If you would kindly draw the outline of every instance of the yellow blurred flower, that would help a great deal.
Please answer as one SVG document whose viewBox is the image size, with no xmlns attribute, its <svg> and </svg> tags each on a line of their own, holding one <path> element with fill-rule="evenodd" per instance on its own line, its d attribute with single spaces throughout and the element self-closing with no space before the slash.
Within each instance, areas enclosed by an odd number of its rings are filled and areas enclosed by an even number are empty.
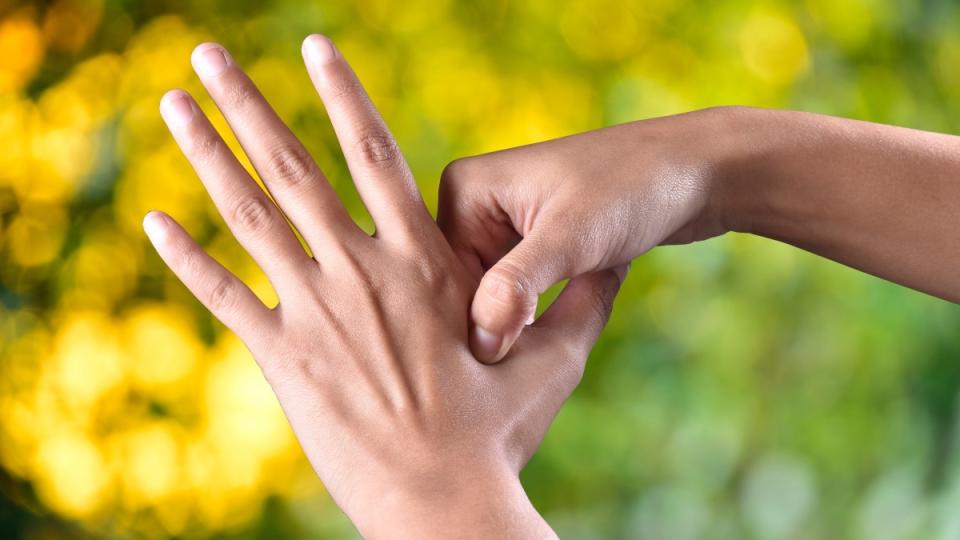
<svg viewBox="0 0 960 540">
<path fill-rule="evenodd" d="M 236 473 L 242 477 L 245 468 L 255 476 L 261 472 L 248 469 L 258 467 L 262 459 L 289 451 L 294 445 L 294 440 L 288 423 L 272 390 L 264 379 L 259 367 L 245 346 L 231 333 L 224 333 L 215 350 L 214 363 L 210 366 L 204 390 L 205 414 L 208 432 L 217 445 L 225 449 L 231 449 L 227 458 L 236 461 L 240 468 Z M 244 453 L 234 452 L 235 448 L 244 448 Z"/>
<path fill-rule="evenodd" d="M 594 1 L 570 0 L 560 8 L 559 19 L 560 30 L 568 45 L 575 55 L 588 61 L 616 61 L 630 58 L 652 37 L 657 21 L 668 14 L 672 9 L 673 0 L 638 3 L 609 0 Z"/>
<path fill-rule="evenodd" d="M 55 381 L 60 398 L 68 405 L 79 406 L 88 406 L 122 383 L 125 376 L 123 351 L 115 323 L 108 315 L 94 311 L 79 311 L 66 314 L 59 322 L 48 367 Z"/>
<path fill-rule="evenodd" d="M 937 73 L 942 90 L 955 99 L 960 98 L 960 36 L 953 34 L 948 34 L 941 37 L 937 53 Z"/>
<path fill-rule="evenodd" d="M 478 130 L 476 144 L 485 151 L 511 147 L 558 137 L 596 126 L 601 121 L 594 109 L 575 106 L 570 104 L 588 103 L 593 100 L 593 90 L 589 84 L 575 78 L 552 72 L 539 72 L 507 83 L 512 91 L 505 105 L 500 107 L 500 112 L 485 119 L 482 130 Z"/>
<path fill-rule="evenodd" d="M 119 226 L 133 237 L 142 237 L 142 219 L 149 210 L 161 209 L 171 214 L 188 230 L 192 230 L 202 219 L 207 201 L 202 185 L 177 147 L 170 141 L 146 155 L 142 154 L 131 160 L 118 181 L 114 204 Z"/>
<path fill-rule="evenodd" d="M 32 144 L 33 166 L 29 176 L 23 178 L 14 186 L 17 192 L 23 199 L 41 202 L 63 202 L 71 199 L 80 186 L 80 182 L 92 166 L 97 142 L 85 128 L 64 127 L 38 122 L 34 127 Z"/>
<path fill-rule="evenodd" d="M 437 25 L 445 22 L 444 17 L 448 15 L 450 0 L 410 0 L 403 2 L 397 2 L 390 0 L 363 0 L 359 5 L 358 13 L 367 26 L 379 32 L 389 32 L 404 34 L 420 31 L 432 24 Z"/>
<path fill-rule="evenodd" d="M 28 11 L 0 20 L 0 94 L 14 91 L 19 89 L 28 82 L 38 68 L 43 57 L 45 47 L 42 34 L 30 16 Z"/>
<path fill-rule="evenodd" d="M 461 133 L 466 129 L 491 118 L 503 101 L 503 92 L 497 71 L 488 58 L 474 51 L 454 46 L 432 47 L 424 44 L 415 51 L 415 61 L 405 75 L 410 79 L 406 85 L 420 89 L 416 95 L 420 101 L 418 109 L 427 118 L 438 123 L 440 127 L 451 134 Z"/>
<path fill-rule="evenodd" d="M 32 165 L 31 141 L 33 128 L 38 113 L 35 104 L 29 100 L 19 98 L 11 94 L 6 95 L 0 90 L 0 138 L 3 142 L 0 146 L 0 186 L 8 185 L 12 186 L 22 184 L 29 175 Z"/>
<path fill-rule="evenodd" d="M 24 267 L 30 267 L 46 264 L 52 261 L 60 251 L 66 233 L 67 217 L 63 208 L 58 206 L 45 205 L 24 207 L 15 217 L 6 232 L 7 241 L 10 252 L 17 264 Z"/>
<path fill-rule="evenodd" d="M 173 304 L 143 304 L 128 312 L 121 321 L 121 333 L 132 386 L 146 392 L 159 391 L 165 387 L 182 383 L 197 368 L 202 352 L 202 346 L 193 330 L 195 325 L 189 313 Z"/>
<path fill-rule="evenodd" d="M 287 120 L 293 119 L 306 106 L 317 106 L 320 102 L 319 98 L 313 88 L 302 62 L 292 62 L 271 58 L 263 58 L 246 67 L 248 74 L 281 118 Z"/>
<path fill-rule="evenodd" d="M 125 67 L 119 88 L 119 104 L 124 104 L 141 99 L 146 96 L 151 100 L 155 111 L 162 91 L 183 85 L 185 81 L 193 80 L 190 55 L 194 47 L 207 37 L 187 26 L 178 16 L 167 16 L 154 19 L 144 26 L 131 41 L 124 55 Z"/>
<path fill-rule="evenodd" d="M 66 78 L 46 91 L 40 98 L 38 103 L 45 122 L 48 126 L 60 128 L 71 128 L 79 130 L 88 130 L 96 128 L 116 112 L 117 85 L 125 67 L 120 56 L 109 53 L 99 55 L 77 64 Z"/>
<path fill-rule="evenodd" d="M 829 34 L 843 46 L 854 50 L 868 43 L 874 27 L 874 18 L 877 11 L 884 8 L 883 3 L 867 0 L 806 0 L 807 7 L 813 19 L 825 28 Z"/>
<path fill-rule="evenodd" d="M 809 66 L 809 58 L 806 40 L 802 32 L 792 19 L 777 11 L 762 9 L 755 11 L 749 16 L 740 29 L 739 38 L 741 51 L 745 63 L 749 70 L 764 82 L 776 85 L 788 84 L 808 70 Z"/>
<path fill-rule="evenodd" d="M 118 232 L 111 222 L 110 227 L 102 226 L 98 229 L 92 227 L 84 235 L 81 243 L 69 256 L 61 268 L 61 283 L 63 290 L 60 301 L 61 306 L 76 307 L 85 307 L 107 311 L 112 309 L 135 288 L 142 263 L 141 258 L 140 243 Z"/>
<path fill-rule="evenodd" d="M 43 31 L 47 41 L 51 47 L 74 53 L 79 51 L 88 41 L 100 23 L 103 12 L 103 0 L 58 0 L 46 10 L 43 23 Z"/>
<path fill-rule="evenodd" d="M 88 437 L 82 433 L 71 431 L 46 433 L 41 440 L 34 459 L 35 477 L 39 494 L 46 504 L 63 515 L 78 518 L 86 517 L 97 511 L 105 501 L 111 481 L 110 470 L 98 446 Z"/>
<path fill-rule="evenodd" d="M 142 508 L 160 503 L 177 493 L 183 487 L 182 452 L 181 434 L 178 427 L 166 421 L 153 421 L 135 427 L 127 431 L 120 432 L 114 435 L 110 442 L 113 451 L 117 452 L 120 465 L 121 482 L 123 489 L 123 505 L 131 510 Z"/>
</svg>

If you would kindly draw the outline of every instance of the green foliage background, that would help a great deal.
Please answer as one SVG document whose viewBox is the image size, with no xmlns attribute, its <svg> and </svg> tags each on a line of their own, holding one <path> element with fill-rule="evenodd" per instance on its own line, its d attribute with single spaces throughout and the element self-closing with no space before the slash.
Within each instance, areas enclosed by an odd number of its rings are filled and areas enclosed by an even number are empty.
<svg viewBox="0 0 960 540">
<path fill-rule="evenodd" d="M 189 69 L 189 51 L 203 39 L 225 44 L 318 159 L 356 219 L 369 228 L 324 115 L 299 60 L 299 42 L 311 31 L 331 35 L 363 79 L 407 155 L 429 206 L 435 210 L 438 175 L 449 159 L 622 122 L 720 104 L 786 107 L 953 133 L 960 124 L 960 8 L 948 0 L 646 1 L 583 0 L 462 2 L 425 0 L 340 2 L 172 0 L 20 2 L 0 0 L 0 488 L 0 536 L 15 538 L 346 538 L 356 535 L 311 474 L 251 360 L 165 270 L 139 230 L 139 219 L 152 207 L 168 210 L 268 301 L 272 294 L 259 272 L 229 237 L 158 118 L 158 98 L 170 87 L 186 87 L 211 115 L 215 110 Z M 960 461 L 957 390 L 960 385 L 960 312 L 956 307 L 770 241 L 730 235 L 698 245 L 658 249 L 636 261 L 583 380 L 522 477 L 533 501 L 564 538 L 737 539 L 954 539 L 960 537 Z"/>
</svg>

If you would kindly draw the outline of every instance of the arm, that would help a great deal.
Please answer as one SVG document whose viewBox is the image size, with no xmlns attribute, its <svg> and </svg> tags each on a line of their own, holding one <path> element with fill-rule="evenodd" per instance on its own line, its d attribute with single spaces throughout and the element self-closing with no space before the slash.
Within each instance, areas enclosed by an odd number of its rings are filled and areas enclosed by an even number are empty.
<svg viewBox="0 0 960 540">
<path fill-rule="evenodd" d="M 481 283 L 471 308 L 473 350 L 482 361 L 494 362 L 504 357 L 535 310 L 537 295 L 564 278 L 628 262 L 656 245 L 693 242 L 737 230 L 780 240 L 885 278 L 954 301 L 960 301 L 960 274 L 954 271 L 960 259 L 960 137 L 796 112 L 729 107 L 631 123 L 453 162 L 444 173 L 438 220 L 451 244 Z"/>
<path fill-rule="evenodd" d="M 350 67 L 328 39 L 312 35 L 303 44 L 307 69 L 325 105 L 358 190 L 377 227 L 377 235 L 368 237 L 349 217 L 317 165 L 222 46 L 204 43 L 193 52 L 194 67 L 273 197 L 260 190 L 188 93 L 174 89 L 161 100 L 161 114 L 235 237 L 268 276 L 281 301 L 268 309 L 245 285 L 202 250 L 170 216 L 152 211 L 144 220 L 145 230 L 163 260 L 205 306 L 246 343 L 278 398 L 308 459 L 332 496 L 366 538 L 549 538 L 555 535 L 530 504 L 517 477 L 535 450 L 560 406 L 578 382 L 589 349 L 604 323 L 620 281 L 614 271 L 597 272 L 573 281 L 534 331 L 516 344 L 524 361 L 485 367 L 474 360 L 467 346 L 469 300 L 477 284 L 457 259 L 424 206 L 402 154 Z M 307 256 L 285 218 L 297 229 L 315 257 Z M 584 322 L 584 306 L 603 306 Z"/>
<path fill-rule="evenodd" d="M 886 279 L 958 303 L 960 297 L 960 225 L 960 137 L 812 114 L 772 110 L 730 109 L 731 132 L 737 139 L 718 197 L 730 229 L 780 240 Z"/>
</svg>

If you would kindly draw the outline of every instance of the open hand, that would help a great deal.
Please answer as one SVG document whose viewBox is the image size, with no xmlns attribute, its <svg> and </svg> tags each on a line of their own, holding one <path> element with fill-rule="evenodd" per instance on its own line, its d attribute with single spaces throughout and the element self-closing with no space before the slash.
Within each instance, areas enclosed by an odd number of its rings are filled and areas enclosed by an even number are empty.
<svg viewBox="0 0 960 540">
<path fill-rule="evenodd" d="M 161 257 L 196 297 L 249 347 L 279 399 L 310 462 L 334 498 L 366 537 L 540 537 L 553 535 L 519 487 L 518 474 L 537 447 L 558 409 L 578 382 L 590 347 L 604 324 L 620 280 L 614 272 L 596 272 L 576 280 L 514 348 L 518 361 L 489 366 L 476 362 L 468 347 L 468 311 L 477 281 L 460 262 L 427 212 L 399 148 L 348 64 L 328 39 L 314 34 L 304 42 L 303 51 L 310 76 L 326 106 L 358 190 L 378 229 L 372 238 L 354 224 L 313 160 L 222 46 L 204 43 L 193 52 L 196 72 L 226 118 L 276 203 L 256 185 L 188 94 L 175 89 L 163 97 L 160 112 L 236 238 L 265 271 L 279 297 L 279 305 L 269 310 L 246 286 L 203 251 L 172 218 L 159 212 L 148 213 L 143 225 Z M 314 256 L 305 253 L 283 216 L 300 232 Z"/>
</svg>

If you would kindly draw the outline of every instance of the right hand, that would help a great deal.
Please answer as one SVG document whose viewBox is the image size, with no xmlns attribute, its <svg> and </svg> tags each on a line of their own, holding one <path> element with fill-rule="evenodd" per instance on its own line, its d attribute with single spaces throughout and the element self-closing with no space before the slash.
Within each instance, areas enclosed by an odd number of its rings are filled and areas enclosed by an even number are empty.
<svg viewBox="0 0 960 540">
<path fill-rule="evenodd" d="M 629 261 L 662 243 L 687 243 L 726 233 L 727 229 L 717 203 L 716 179 L 722 172 L 728 138 L 717 137 L 726 114 L 736 114 L 737 108 L 707 110 L 621 125 L 536 144 L 453 161 L 444 171 L 441 184 L 438 222 L 455 252 L 481 282 L 471 306 L 471 348 L 479 360 L 489 363 L 502 359 L 535 313 L 538 296 L 554 283 L 611 267 L 623 274 Z"/>
</svg>

